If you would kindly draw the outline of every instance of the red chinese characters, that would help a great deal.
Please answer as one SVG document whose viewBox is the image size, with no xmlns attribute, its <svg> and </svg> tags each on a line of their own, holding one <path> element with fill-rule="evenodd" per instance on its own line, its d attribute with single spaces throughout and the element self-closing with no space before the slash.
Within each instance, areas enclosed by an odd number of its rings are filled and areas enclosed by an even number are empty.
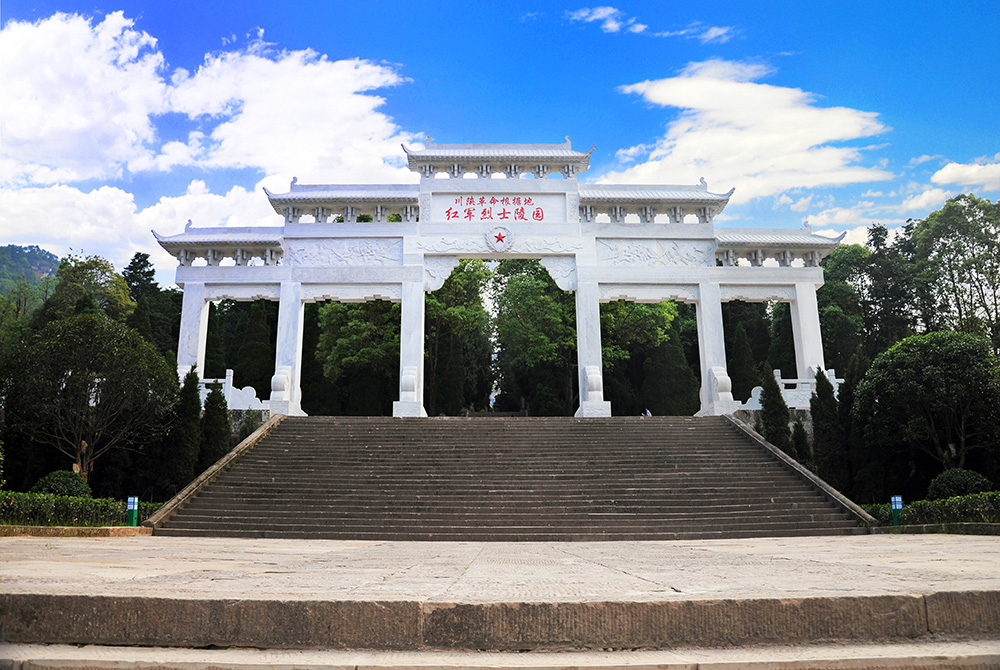
<svg viewBox="0 0 1000 670">
<path fill-rule="evenodd" d="M 454 197 L 452 205 L 444 211 L 446 221 L 461 220 L 472 222 L 488 222 L 497 220 L 506 221 L 533 221 L 540 222 L 545 220 L 544 208 L 535 204 L 532 196 L 501 196 L 468 195 Z"/>
</svg>

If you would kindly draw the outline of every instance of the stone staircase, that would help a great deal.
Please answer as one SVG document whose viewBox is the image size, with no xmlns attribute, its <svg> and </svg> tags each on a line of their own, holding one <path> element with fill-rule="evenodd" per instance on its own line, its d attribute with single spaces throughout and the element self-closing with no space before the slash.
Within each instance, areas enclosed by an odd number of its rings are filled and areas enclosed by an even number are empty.
<svg viewBox="0 0 1000 670">
<path fill-rule="evenodd" d="M 426 418 L 303 417 L 287 419 L 155 529 L 157 535 L 331 539 L 507 541 L 667 540 L 867 533 L 867 529 L 849 511 L 721 417 L 511 418 Z"/>
</svg>

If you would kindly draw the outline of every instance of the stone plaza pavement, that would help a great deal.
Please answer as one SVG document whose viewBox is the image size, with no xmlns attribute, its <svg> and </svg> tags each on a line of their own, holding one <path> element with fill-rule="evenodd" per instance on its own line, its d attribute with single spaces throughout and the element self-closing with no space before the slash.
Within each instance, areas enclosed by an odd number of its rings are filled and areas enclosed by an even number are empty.
<svg viewBox="0 0 1000 670">
<path fill-rule="evenodd" d="M 212 598 L 396 600 L 470 603 L 529 602 L 645 601 L 904 594 L 929 594 L 939 591 L 1000 591 L 1000 537 L 956 535 L 868 535 L 852 536 L 646 542 L 553 542 L 545 543 L 411 542 L 220 539 L 145 536 L 120 538 L 0 537 L 0 593 L 37 593 Z"/>
<path fill-rule="evenodd" d="M 401 602 L 461 605 L 553 603 L 669 603 L 673 601 L 749 601 L 786 602 L 808 598 L 820 603 L 853 598 L 923 596 L 928 603 L 935 594 L 984 593 L 994 600 L 1000 591 L 1000 537 L 960 535 L 869 535 L 853 536 L 657 542 L 511 543 L 463 542 L 411 542 L 212 539 L 173 537 L 76 538 L 0 537 L 0 604 L 24 595 L 153 598 L 180 600 Z M 385 649 L 377 652 L 313 651 L 175 649 L 162 652 L 179 663 L 196 658 L 241 667 L 307 663 L 335 666 L 470 666 L 459 647 L 442 655 L 421 656 L 419 649 Z M 894 644 L 864 644 L 860 653 L 908 654 L 923 644 L 929 652 L 961 655 L 963 650 L 1000 663 L 1000 648 L 995 621 L 987 622 L 984 635 L 896 640 Z M 600 665 L 601 653 L 543 656 L 477 652 L 475 666 L 531 667 Z M 631 666 L 690 667 L 676 649 L 605 652 L 605 666 Z M 63 647 L 46 647 L 9 639 L 0 644 L 0 659 L 44 657 Z M 135 659 L 135 648 L 68 647 L 77 657 Z M 697 649 L 689 652 L 704 662 L 725 660 L 732 650 Z M 822 650 L 820 639 L 812 645 L 783 647 L 789 660 Z"/>
</svg>

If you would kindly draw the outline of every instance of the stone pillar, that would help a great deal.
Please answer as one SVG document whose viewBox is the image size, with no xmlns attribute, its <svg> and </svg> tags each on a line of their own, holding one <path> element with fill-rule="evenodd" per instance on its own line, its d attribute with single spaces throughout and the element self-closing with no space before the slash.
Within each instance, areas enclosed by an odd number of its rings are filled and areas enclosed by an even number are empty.
<svg viewBox="0 0 1000 670">
<path fill-rule="evenodd" d="M 814 369 L 825 370 L 825 365 L 816 291 L 816 285 L 812 283 L 796 283 L 795 288 L 795 298 L 790 305 L 790 311 L 794 344 L 797 376 L 800 380 L 806 380 L 811 384 L 814 379 Z"/>
<path fill-rule="evenodd" d="M 712 283 L 701 283 L 699 287 L 699 299 L 696 305 L 701 377 L 701 408 L 697 415 L 718 415 L 734 411 L 739 404 L 733 400 L 731 381 L 728 376 L 721 302 L 720 285 Z"/>
<path fill-rule="evenodd" d="M 184 287 L 177 356 L 177 370 L 181 381 L 195 365 L 200 378 L 204 378 L 205 370 L 205 358 L 209 310 L 209 303 L 206 299 L 206 288 L 203 282 L 185 282 Z"/>
<path fill-rule="evenodd" d="M 300 385 L 304 312 L 304 305 L 301 299 L 301 283 L 292 281 L 283 281 L 280 286 L 278 323 L 276 344 L 275 371 L 271 381 L 271 390 L 269 408 L 272 413 L 294 416 L 304 416 L 301 406 L 301 389 Z"/>
<path fill-rule="evenodd" d="M 584 417 L 611 416 L 611 404 L 603 398 L 602 354 L 599 305 L 600 294 L 597 282 L 578 282 L 575 293 L 579 389 L 580 405 L 575 416 Z"/>
<path fill-rule="evenodd" d="M 401 330 L 400 353 L 400 389 L 399 400 L 393 402 L 393 417 L 412 417 L 427 416 L 423 403 L 424 365 L 424 332 L 425 298 L 423 281 L 408 281 L 401 285 Z"/>
</svg>

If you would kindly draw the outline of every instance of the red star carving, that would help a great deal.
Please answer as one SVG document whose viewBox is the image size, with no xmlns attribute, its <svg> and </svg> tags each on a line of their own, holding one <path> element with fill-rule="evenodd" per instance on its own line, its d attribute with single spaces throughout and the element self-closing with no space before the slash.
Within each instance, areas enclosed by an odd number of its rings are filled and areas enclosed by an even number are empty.
<svg viewBox="0 0 1000 670">
<path fill-rule="evenodd" d="M 499 243 L 503 243 L 505 238 L 505 235 L 501 232 L 499 232 L 495 234 L 496 242 Z"/>
</svg>

